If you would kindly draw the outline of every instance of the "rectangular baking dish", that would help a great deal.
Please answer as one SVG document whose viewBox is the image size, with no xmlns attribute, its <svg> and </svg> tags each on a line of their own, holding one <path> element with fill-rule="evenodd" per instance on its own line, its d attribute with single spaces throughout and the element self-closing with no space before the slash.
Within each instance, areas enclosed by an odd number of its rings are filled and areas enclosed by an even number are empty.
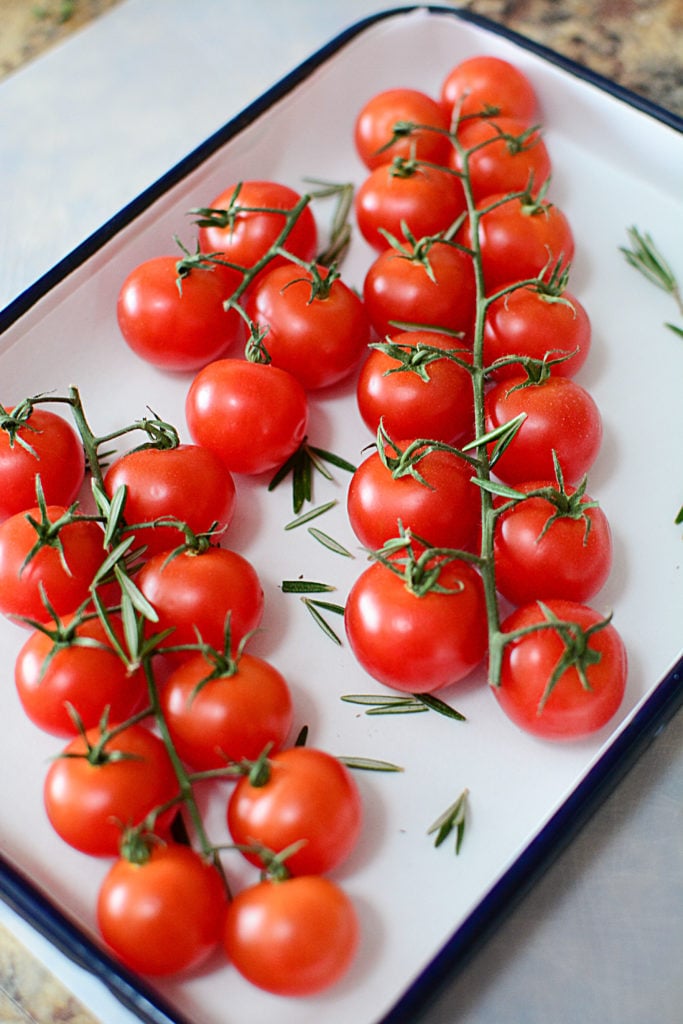
<svg viewBox="0 0 683 1024">
<path fill-rule="evenodd" d="M 129 354 L 118 334 L 114 307 L 121 281 L 136 262 L 172 249 L 173 234 L 194 246 L 190 209 L 205 205 L 227 185 L 245 178 L 272 178 L 302 189 L 305 177 L 361 183 L 363 171 L 351 144 L 353 119 L 364 100 L 383 88 L 407 84 L 436 95 L 447 70 L 465 57 L 483 52 L 506 57 L 529 74 L 541 98 L 546 138 L 554 166 L 551 196 L 570 218 L 577 242 L 571 286 L 587 308 L 594 326 L 594 350 L 579 379 L 593 392 L 604 418 L 605 442 L 590 484 L 613 525 L 617 555 L 613 576 L 594 604 L 613 613 L 630 652 L 627 696 L 618 717 L 591 740 L 551 746 L 519 732 L 502 716 L 479 674 L 443 694 L 468 720 L 457 724 L 434 714 L 370 718 L 339 699 L 343 693 L 381 691 L 354 663 L 347 646 L 334 647 L 295 600 L 283 599 L 280 582 L 297 576 L 333 582 L 341 602 L 363 561 L 342 559 L 295 532 L 282 539 L 292 502 L 285 488 L 266 495 L 263 481 L 240 481 L 240 499 L 258 509 L 258 532 L 243 513 L 229 536 L 262 572 L 267 606 L 261 650 L 291 679 L 311 741 L 339 755 L 380 758 L 402 765 L 402 774 L 358 773 L 366 810 L 366 827 L 358 850 L 336 876 L 360 908 L 364 941 L 356 965 L 340 985 L 316 999 L 286 1000 L 266 995 L 243 982 L 227 964 L 179 981 L 152 983 L 126 973 L 101 949 L 94 928 L 94 894 L 107 865 L 68 850 L 52 833 L 42 811 L 42 775 L 60 745 L 25 722 L 11 685 L 0 695 L 0 739 L 5 777 L 20 777 L 20 785 L 6 786 L 0 810 L 0 892 L 5 901 L 102 983 L 122 1005 L 147 1022 L 336 1024 L 408 1021 L 462 963 L 563 845 L 681 701 L 680 529 L 673 520 L 680 503 L 680 479 L 666 468 L 667 439 L 683 437 L 683 349 L 661 325 L 670 313 L 661 294 L 629 268 L 618 251 L 629 225 L 638 223 L 652 233 L 665 253 L 677 251 L 683 212 L 681 121 L 487 20 L 448 8 L 418 7 L 385 12 L 349 27 L 194 151 L 0 314 L 0 375 L 3 402 L 77 383 L 102 432 L 142 414 L 148 405 L 180 426 L 188 378 L 161 375 Z M 351 385 L 313 402 L 311 441 L 357 462 L 369 440 L 356 415 Z M 460 856 L 434 845 L 425 830 L 465 786 L 470 790 L 471 814 Z M 343 514 L 344 474 L 316 483 L 316 501 L 341 498 L 325 527 L 347 547 L 359 550 Z M 344 279 L 361 288 L 370 250 L 356 237 L 344 267 Z M 6 665 L 10 667 L 25 634 L 2 621 L 0 643 Z M 220 828 L 222 807 L 210 810 L 209 827 Z"/>
</svg>

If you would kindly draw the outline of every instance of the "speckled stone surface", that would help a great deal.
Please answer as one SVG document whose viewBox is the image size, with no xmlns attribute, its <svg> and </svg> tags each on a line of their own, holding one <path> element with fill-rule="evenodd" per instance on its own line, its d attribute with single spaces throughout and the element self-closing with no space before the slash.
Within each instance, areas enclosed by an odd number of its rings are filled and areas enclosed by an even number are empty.
<svg viewBox="0 0 683 1024">
<path fill-rule="evenodd" d="M 0 35 L 0 79 L 38 56 L 57 42 L 83 27 L 110 8 L 118 4 L 122 0 L 0 0 L 0 21 L 2 28 Z"/>
<path fill-rule="evenodd" d="M 683 2 L 679 0 L 472 0 L 462 4 L 454 4 L 486 16 L 610 79 L 666 109 L 683 116 Z"/>
<path fill-rule="evenodd" d="M 683 0 L 465 0 L 451 5 L 471 10 L 545 45 L 683 117 Z M 0 79 L 26 63 L 123 0 L 13 0 L 0 0 Z"/>
<path fill-rule="evenodd" d="M 91 1024 L 99 1024 L 96 1018 L 78 1002 L 68 990 L 39 963 L 28 952 L 9 930 L 0 924 L 0 1021 L 4 1024 Z"/>
</svg>

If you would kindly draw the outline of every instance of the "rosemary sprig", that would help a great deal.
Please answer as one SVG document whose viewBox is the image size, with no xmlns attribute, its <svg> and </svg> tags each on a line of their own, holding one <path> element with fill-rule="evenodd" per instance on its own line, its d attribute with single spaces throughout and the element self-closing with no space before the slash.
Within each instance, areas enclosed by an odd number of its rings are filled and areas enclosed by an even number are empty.
<svg viewBox="0 0 683 1024">
<path fill-rule="evenodd" d="M 313 470 L 317 471 L 328 480 L 334 479 L 326 464 L 332 465 L 351 473 L 355 471 L 355 466 L 336 454 L 315 446 L 309 445 L 305 439 L 300 447 L 277 471 L 268 484 L 268 490 L 273 491 L 291 472 L 292 478 L 292 505 L 295 515 L 299 514 L 305 503 L 312 501 L 313 483 Z"/>
<path fill-rule="evenodd" d="M 679 312 L 683 317 L 683 294 L 672 269 L 661 252 L 655 244 L 650 234 L 641 232 L 637 227 L 633 226 L 627 232 L 631 245 L 631 249 L 624 246 L 619 247 L 627 262 L 645 276 L 648 280 L 671 296 L 678 307 Z M 683 328 L 665 321 L 665 326 L 683 338 Z"/>
<path fill-rule="evenodd" d="M 447 808 L 436 820 L 427 831 L 428 835 L 436 833 L 434 846 L 438 848 L 455 829 L 456 833 L 455 854 L 459 854 L 464 836 L 466 821 L 467 803 L 469 794 L 469 790 L 465 788 L 454 803 Z"/>
</svg>

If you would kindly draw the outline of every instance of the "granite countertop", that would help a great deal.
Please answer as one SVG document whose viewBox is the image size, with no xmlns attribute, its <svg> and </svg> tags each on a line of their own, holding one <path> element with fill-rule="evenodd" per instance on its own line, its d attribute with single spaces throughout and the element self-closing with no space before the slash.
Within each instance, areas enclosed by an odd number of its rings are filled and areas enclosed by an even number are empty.
<svg viewBox="0 0 683 1024">
<path fill-rule="evenodd" d="M 476 12 L 564 55 L 683 117 L 683 46 L 676 46 L 676 39 L 683 39 L 683 3 L 679 0 L 465 0 L 451 5 Z M 0 0 L 3 29 L 0 39 L 0 80 L 107 11 L 126 0 L 36 0 L 35 4 L 23 0 Z M 395 5 L 388 0 L 387 8 Z"/>
<path fill-rule="evenodd" d="M 472 0 L 454 5 L 481 14 L 576 61 L 674 113 L 683 117 L 683 4 L 680 0 Z M 0 923 L 0 1021 L 4 1024 L 97 1024 L 96 1020 L 44 966 L 34 959 L 18 938 Z M 69 4 L 47 0 L 30 4 L 27 0 L 0 0 L 2 31 L 0 35 L 0 80 L 29 65 L 55 44 L 86 27 L 89 21 L 116 6 L 124 6 L 127 0 L 74 0 Z M 368 4 L 368 13 L 381 5 Z M 388 0 L 386 8 L 396 5 Z"/>
<path fill-rule="evenodd" d="M 2 19 L 2 32 L 0 36 L 0 80 L 36 58 L 53 46 L 90 23 L 110 8 L 118 4 L 122 0 L 36 0 L 32 3 L 25 0 L 0 0 L 0 15 Z"/>
<path fill-rule="evenodd" d="M 15 936 L 11 931 L 0 924 L 0 1021 L 4 1024 L 75 1024 L 98 1024 L 96 1018 L 82 1006 L 61 982 L 43 966 Z"/>
<path fill-rule="evenodd" d="M 472 0 L 460 5 L 490 18 L 606 77 L 674 113 L 683 116 L 683 3 L 679 0 Z"/>
</svg>

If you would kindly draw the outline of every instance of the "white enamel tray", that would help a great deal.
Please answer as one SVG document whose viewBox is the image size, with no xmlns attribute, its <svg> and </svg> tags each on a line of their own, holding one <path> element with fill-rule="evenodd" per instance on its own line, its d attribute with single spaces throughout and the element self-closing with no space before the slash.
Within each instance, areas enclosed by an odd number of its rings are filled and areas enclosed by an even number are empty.
<svg viewBox="0 0 683 1024">
<path fill-rule="evenodd" d="M 664 252 L 679 254 L 683 219 L 683 138 L 679 121 L 579 73 L 566 63 L 482 21 L 447 10 L 421 8 L 372 17 L 334 40 L 171 172 L 0 315 L 0 400 L 10 404 L 27 395 L 78 385 L 96 430 L 101 433 L 143 415 L 147 405 L 185 430 L 181 410 L 190 378 L 167 376 L 139 363 L 118 335 L 114 306 L 121 281 L 138 261 L 172 249 L 176 232 L 192 248 L 195 234 L 188 212 L 242 178 L 273 178 L 303 189 L 305 177 L 360 183 L 364 173 L 350 143 L 355 112 L 372 93 L 399 84 L 436 94 L 448 69 L 467 56 L 485 52 L 511 59 L 530 76 L 541 98 L 547 142 L 555 167 L 551 195 L 571 221 L 578 242 L 571 283 L 594 322 L 593 352 L 579 379 L 593 392 L 604 417 L 605 443 L 589 482 L 613 526 L 616 555 L 612 578 L 593 604 L 611 610 L 629 649 L 631 676 L 619 716 L 590 741 L 550 745 L 519 732 L 500 712 L 480 673 L 440 694 L 468 719 L 458 724 L 435 714 L 371 718 L 339 699 L 342 694 L 383 692 L 355 663 L 346 644 L 338 649 L 315 625 L 296 596 L 281 594 L 280 581 L 300 576 L 333 584 L 340 603 L 365 563 L 342 511 L 348 476 L 336 470 L 334 482 L 315 479 L 315 502 L 340 499 L 323 528 L 358 555 L 347 560 L 321 547 L 303 530 L 282 533 L 292 514 L 288 485 L 267 494 L 264 480 L 239 480 L 239 512 L 226 540 L 257 566 L 267 597 L 263 632 L 252 647 L 286 673 L 295 694 L 297 727 L 309 725 L 309 742 L 337 754 L 386 759 L 404 766 L 402 774 L 356 773 L 365 803 L 365 831 L 356 852 L 335 876 L 358 903 L 363 933 L 360 955 L 347 977 L 328 993 L 312 999 L 286 1000 L 260 993 L 220 961 L 191 979 L 151 984 L 122 972 L 100 949 L 93 923 L 94 895 L 108 864 L 73 852 L 55 837 L 43 814 L 41 795 L 46 762 L 63 745 L 26 722 L 11 684 L 11 664 L 26 634 L 6 621 L 0 622 L 0 644 L 7 677 L 0 693 L 0 745 L 4 775 L 21 781 L 5 790 L 0 811 L 0 891 L 9 904 L 104 983 L 119 1001 L 147 1021 L 205 1024 L 319 1024 L 415 1021 L 419 1007 L 566 839 L 679 702 L 682 612 L 680 576 L 681 529 L 673 521 L 682 499 L 680 474 L 667 471 L 667 459 L 683 439 L 683 346 L 661 323 L 674 315 L 665 297 L 627 266 L 618 250 L 631 223 L 650 231 Z M 357 462 L 371 438 L 358 419 L 351 384 L 312 400 L 311 442 Z M 425 830 L 466 786 L 470 792 L 470 817 L 459 857 L 448 843 L 436 850 Z M 345 279 L 359 288 L 372 253 L 356 238 L 344 269 Z M 207 822 L 212 836 L 223 835 L 223 800 L 216 800 Z M 247 878 L 246 867 L 231 859 L 234 877 Z"/>
</svg>

